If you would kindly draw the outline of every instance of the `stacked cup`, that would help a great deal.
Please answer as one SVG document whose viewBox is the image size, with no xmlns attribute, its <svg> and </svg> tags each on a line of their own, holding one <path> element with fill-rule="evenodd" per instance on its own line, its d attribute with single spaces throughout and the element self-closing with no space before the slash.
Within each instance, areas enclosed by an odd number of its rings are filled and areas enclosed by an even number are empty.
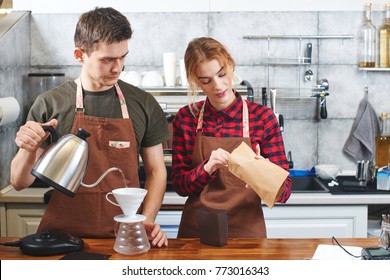
<svg viewBox="0 0 390 280">
<path fill-rule="evenodd" d="M 176 84 L 176 56 L 175 52 L 168 52 L 163 54 L 163 65 L 164 69 L 165 85 L 171 87 L 175 86 Z"/>
</svg>

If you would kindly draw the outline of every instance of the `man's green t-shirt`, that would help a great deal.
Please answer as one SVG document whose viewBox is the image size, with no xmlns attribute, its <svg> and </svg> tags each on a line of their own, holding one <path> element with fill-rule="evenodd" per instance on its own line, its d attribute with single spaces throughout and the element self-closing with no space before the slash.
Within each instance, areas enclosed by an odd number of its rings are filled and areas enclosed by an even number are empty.
<svg viewBox="0 0 390 280">
<path fill-rule="evenodd" d="M 168 140 L 170 136 L 166 119 L 163 111 L 154 97 L 149 93 L 141 89 L 119 80 L 118 84 L 124 94 L 130 118 L 132 121 L 139 152 L 141 147 L 149 147 L 154 146 Z M 55 88 L 40 94 L 36 99 L 29 112 L 27 119 L 43 123 L 47 122 L 54 118 L 58 120 L 58 125 L 56 128 L 60 135 L 69 134 L 74 120 L 76 104 L 76 94 L 77 86 L 74 81 L 69 81 Z M 114 86 L 111 89 L 100 92 L 93 92 L 83 91 L 85 114 L 86 115 L 104 118 L 122 118 L 122 114 L 118 97 Z"/>
</svg>

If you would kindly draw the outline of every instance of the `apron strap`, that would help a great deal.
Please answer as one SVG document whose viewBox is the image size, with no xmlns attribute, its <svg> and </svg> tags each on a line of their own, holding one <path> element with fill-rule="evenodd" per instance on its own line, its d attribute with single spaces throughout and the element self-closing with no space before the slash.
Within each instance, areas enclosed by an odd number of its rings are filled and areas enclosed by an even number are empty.
<svg viewBox="0 0 390 280">
<path fill-rule="evenodd" d="M 243 123 L 243 136 L 244 138 L 248 138 L 250 137 L 249 132 L 249 116 L 247 102 L 246 104 L 245 100 L 241 100 L 243 101 L 242 123 Z M 203 122 L 204 110 L 206 102 L 207 101 L 205 101 L 202 106 L 198 120 L 197 131 L 198 132 L 203 130 Z"/>
<path fill-rule="evenodd" d="M 84 113 L 85 109 L 83 105 L 83 95 L 82 90 L 81 79 L 77 78 L 75 81 L 77 85 L 76 100 L 76 107 L 75 111 L 78 112 L 80 111 Z M 129 119 L 129 115 L 125 99 L 123 93 L 120 88 L 118 84 L 116 82 L 115 86 L 116 92 L 119 99 L 123 119 Z"/>
</svg>

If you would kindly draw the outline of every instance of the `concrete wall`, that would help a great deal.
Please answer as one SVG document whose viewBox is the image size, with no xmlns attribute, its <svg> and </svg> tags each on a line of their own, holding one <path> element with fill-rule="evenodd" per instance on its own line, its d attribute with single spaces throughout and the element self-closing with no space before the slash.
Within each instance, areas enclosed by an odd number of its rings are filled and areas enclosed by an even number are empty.
<svg viewBox="0 0 390 280">
<path fill-rule="evenodd" d="M 162 53 L 173 50 L 181 58 L 188 43 L 193 38 L 199 36 L 212 36 L 224 43 L 229 49 L 236 61 L 236 72 L 242 78 L 250 82 L 259 96 L 261 87 L 289 88 L 278 90 L 277 111 L 285 115 L 285 130 L 283 134 L 287 151 L 291 151 L 296 169 L 308 169 L 318 163 L 333 163 L 341 165 L 345 169 L 355 169 L 355 163 L 343 155 L 342 148 L 349 134 L 360 101 L 364 95 L 364 84 L 369 86 L 369 99 L 379 116 L 382 111 L 390 112 L 390 102 L 386 101 L 390 91 L 389 72 L 370 72 L 360 71 L 357 66 L 357 56 L 358 46 L 357 33 L 363 15 L 361 11 L 331 11 L 280 12 L 264 11 L 250 12 L 243 11 L 239 12 L 149 12 L 125 13 L 133 25 L 134 35 L 129 44 L 129 54 L 126 60 L 126 70 L 135 70 L 141 72 L 148 70 L 156 70 L 162 73 Z M 73 32 L 80 13 L 53 14 L 45 13 L 32 13 L 31 18 L 31 66 L 33 71 L 51 71 L 59 68 L 69 77 L 77 77 L 80 68 L 73 56 Z M 316 80 L 326 78 L 329 82 L 329 95 L 327 99 L 328 119 L 317 119 L 317 100 L 310 97 L 312 87 L 316 85 Z M 306 82 L 303 78 L 307 65 L 288 64 L 278 65 L 268 63 L 268 58 L 289 60 L 304 56 L 305 46 L 310 41 L 313 45 L 313 59 L 311 67 L 314 73 L 313 81 Z M 353 35 L 354 39 L 318 39 L 256 40 L 242 39 L 245 35 Z M 383 12 L 374 10 L 373 17 L 375 25 L 379 26 L 383 21 Z"/>
<path fill-rule="evenodd" d="M 2 27 L 11 26 L 6 31 L 0 32 L 0 97 L 14 96 L 18 101 L 22 109 L 27 100 L 27 96 L 23 90 L 23 86 L 22 77 L 29 71 L 30 63 L 30 19 L 28 13 L 17 13 L 2 19 Z M 12 158 L 18 149 L 14 141 L 17 130 L 25 117 L 23 111 L 16 122 L 0 126 L 0 188 L 9 184 L 9 166 Z M 14 25 L 12 25 L 14 21 L 18 22 Z"/>
</svg>

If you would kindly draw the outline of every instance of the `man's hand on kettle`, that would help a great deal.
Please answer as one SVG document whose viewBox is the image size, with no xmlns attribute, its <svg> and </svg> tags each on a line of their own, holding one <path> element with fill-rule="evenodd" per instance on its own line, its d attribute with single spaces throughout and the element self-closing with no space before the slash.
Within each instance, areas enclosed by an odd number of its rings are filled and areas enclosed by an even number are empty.
<svg viewBox="0 0 390 280">
<path fill-rule="evenodd" d="M 42 126 L 51 126 L 56 127 L 58 122 L 55 118 L 46 123 L 40 123 L 33 121 L 29 121 L 21 127 L 20 128 L 16 135 L 15 142 L 18 147 L 26 150 L 30 152 L 35 152 L 39 148 L 41 144 L 49 135 L 49 133 L 43 130 Z"/>
<path fill-rule="evenodd" d="M 210 175 L 218 169 L 224 166 L 227 166 L 230 155 L 230 153 L 223 149 L 219 148 L 217 150 L 213 150 L 208 161 L 204 166 L 204 170 Z"/>
<path fill-rule="evenodd" d="M 167 235 L 162 231 L 160 226 L 158 224 L 148 223 L 144 223 L 144 225 L 148 238 L 151 242 L 152 246 L 157 247 L 168 246 L 168 242 Z"/>
</svg>

